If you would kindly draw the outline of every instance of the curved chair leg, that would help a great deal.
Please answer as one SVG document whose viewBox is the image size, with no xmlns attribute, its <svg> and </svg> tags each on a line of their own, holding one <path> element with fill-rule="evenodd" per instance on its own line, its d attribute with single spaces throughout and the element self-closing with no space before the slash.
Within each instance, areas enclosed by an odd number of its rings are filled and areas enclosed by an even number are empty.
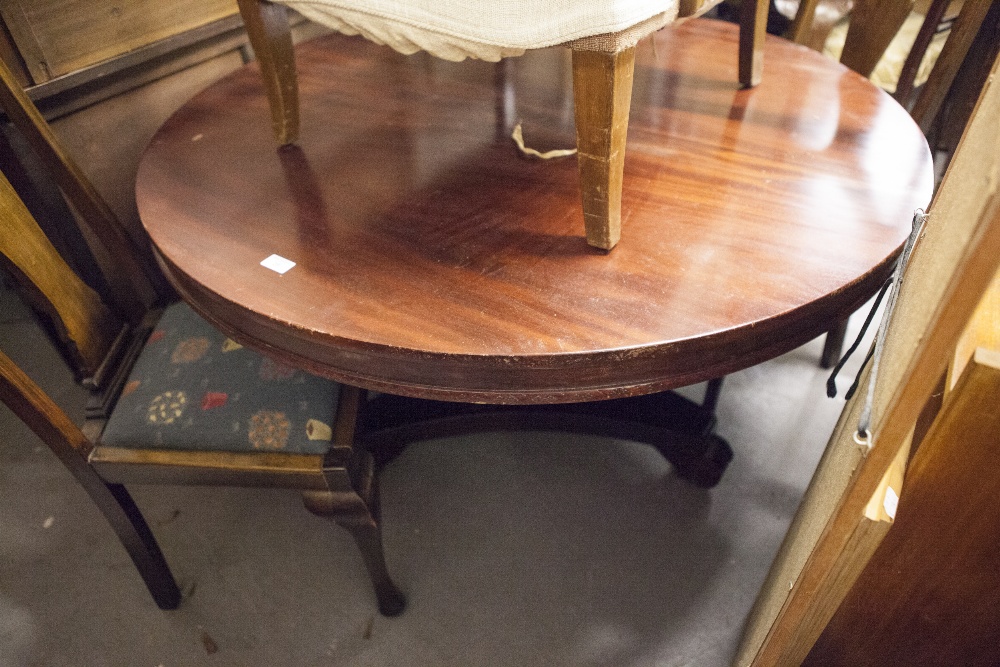
<svg viewBox="0 0 1000 667">
<path fill-rule="evenodd" d="M 335 420 L 336 426 L 332 446 L 325 456 L 323 469 L 327 490 L 303 491 L 304 504 L 312 513 L 331 519 L 349 531 L 357 544 L 371 579 L 381 613 L 386 616 L 397 616 L 405 609 L 405 599 L 388 574 L 381 535 L 379 499 L 377 491 L 374 459 L 370 454 L 355 448 L 355 435 L 359 415 L 366 400 L 366 393 L 360 388 L 342 385 Z"/>
<path fill-rule="evenodd" d="M 92 444 L 74 422 L 18 367 L 0 351 L 0 401 L 9 407 L 52 451 L 80 484 L 105 517 L 129 554 L 158 606 L 164 610 L 177 608 L 180 600 L 180 592 L 158 545 L 146 522 L 125 488 L 119 484 L 107 484 L 89 464 L 87 458 L 92 450 Z"/>
<path fill-rule="evenodd" d="M 592 246 L 606 250 L 612 249 L 620 239 L 621 221 L 621 201 L 625 148 L 633 79 L 635 49 L 630 48 L 616 53 L 573 50 L 572 58 L 574 101 L 580 183 L 587 242 Z"/>
<path fill-rule="evenodd" d="M 156 541 L 146 522 L 127 490 L 120 484 L 104 484 L 105 495 L 100 489 L 86 488 L 89 494 L 104 515 L 126 549 L 158 607 L 164 610 L 172 610 L 178 607 L 181 597 L 179 589 Z"/>
<path fill-rule="evenodd" d="M 365 497 L 352 490 L 324 491 L 303 491 L 304 504 L 312 513 L 331 519 L 349 531 L 357 544 L 372 582 L 380 612 L 387 617 L 397 616 L 405 609 L 406 599 L 389 576 L 385 561 L 377 503 L 370 484 L 365 484 L 361 491 Z M 346 469 L 325 471 L 329 480 L 340 477 L 340 481 L 350 485 Z M 371 469 L 371 457 L 365 457 L 370 461 L 367 468 Z"/>
<path fill-rule="evenodd" d="M 258 61 L 270 105 L 274 134 L 279 145 L 291 144 L 298 140 L 299 123 L 298 87 L 294 53 L 286 7 L 263 0 L 238 0 L 239 8 L 252 46 Z"/>
<path fill-rule="evenodd" d="M 342 521 L 336 521 L 350 532 L 358 546 L 372 582 L 376 595 L 380 612 L 383 616 L 392 617 L 397 616 L 404 611 L 407 602 L 390 577 L 385 563 L 380 524 L 373 521 L 355 523 Z"/>
<path fill-rule="evenodd" d="M 744 87 L 753 87 L 760 83 L 763 67 L 763 48 L 769 5 L 769 0 L 742 0 L 740 11 L 739 66 L 739 82 Z"/>
</svg>

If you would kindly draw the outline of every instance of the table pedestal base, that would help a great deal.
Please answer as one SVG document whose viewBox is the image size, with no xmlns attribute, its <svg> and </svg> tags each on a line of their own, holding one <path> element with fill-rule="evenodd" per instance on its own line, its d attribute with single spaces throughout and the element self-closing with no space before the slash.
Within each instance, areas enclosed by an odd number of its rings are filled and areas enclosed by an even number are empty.
<svg viewBox="0 0 1000 667">
<path fill-rule="evenodd" d="M 408 444 L 420 440 L 490 431 L 559 431 L 631 440 L 653 446 L 673 465 L 678 476 L 700 487 L 711 488 L 718 483 L 733 455 L 730 445 L 715 433 L 714 398 L 717 394 L 719 381 L 712 381 L 705 404 L 700 405 L 673 392 L 665 392 L 637 397 L 587 403 L 540 405 L 490 405 L 444 402 L 382 394 L 370 399 L 359 421 L 356 437 L 359 444 L 370 451 L 380 468 L 399 455 Z"/>
</svg>

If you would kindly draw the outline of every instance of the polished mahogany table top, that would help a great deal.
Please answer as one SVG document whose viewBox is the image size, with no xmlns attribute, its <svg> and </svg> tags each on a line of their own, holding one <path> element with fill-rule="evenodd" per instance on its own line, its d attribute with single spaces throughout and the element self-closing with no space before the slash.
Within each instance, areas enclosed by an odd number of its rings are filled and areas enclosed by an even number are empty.
<svg viewBox="0 0 1000 667">
<path fill-rule="evenodd" d="M 779 39 L 766 40 L 764 83 L 752 90 L 737 89 L 737 27 L 705 19 L 665 29 L 638 46 L 625 167 L 622 242 L 608 255 L 585 244 L 575 157 L 544 161 L 521 156 L 508 135 L 512 122 L 521 121 L 527 143 L 541 150 L 575 145 L 568 50 L 537 50 L 500 66 L 479 62 L 450 63 L 419 54 L 408 58 L 355 37 L 327 36 L 297 47 L 303 133 L 298 147 L 275 149 L 264 91 L 253 64 L 210 86 L 180 109 L 157 133 L 143 157 L 136 186 L 140 215 L 168 275 L 188 302 L 233 338 L 302 368 L 363 387 L 416 397 L 500 403 L 554 403 L 636 395 L 705 380 L 772 358 L 820 334 L 865 301 L 883 282 L 916 208 L 928 205 L 933 185 L 931 159 L 924 137 L 903 109 L 867 81 L 819 54 Z M 282 275 L 259 264 L 274 253 L 297 263 Z"/>
</svg>

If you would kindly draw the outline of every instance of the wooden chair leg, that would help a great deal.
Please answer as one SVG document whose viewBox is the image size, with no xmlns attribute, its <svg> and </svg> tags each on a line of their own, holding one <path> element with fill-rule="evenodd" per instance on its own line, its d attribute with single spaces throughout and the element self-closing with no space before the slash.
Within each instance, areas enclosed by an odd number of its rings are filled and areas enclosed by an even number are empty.
<svg viewBox="0 0 1000 667">
<path fill-rule="evenodd" d="M 740 11 L 739 66 L 739 82 L 744 87 L 752 87 L 758 85 L 761 79 L 763 67 L 763 48 L 769 5 L 769 0 L 742 0 Z"/>
<path fill-rule="evenodd" d="M 374 487 L 371 456 L 366 456 L 365 471 L 362 476 L 365 480 L 355 492 L 346 469 L 326 471 L 327 479 L 336 483 L 337 491 L 303 491 L 302 498 L 307 509 L 314 514 L 331 519 L 350 532 L 360 551 L 374 588 L 379 610 L 383 616 L 399 616 L 406 607 L 406 599 L 389 576 L 389 571 L 385 564 L 385 551 L 382 546 L 382 529 L 378 520 L 378 503 L 373 491 Z"/>
<path fill-rule="evenodd" d="M 402 613 L 406 605 L 405 597 L 398 589 L 390 577 L 384 559 L 384 549 L 382 541 L 380 524 L 372 520 L 364 522 L 354 523 L 338 521 L 339 525 L 347 529 L 351 534 L 359 548 L 375 590 L 379 608 L 381 614 L 388 617 L 393 617 Z"/>
<path fill-rule="evenodd" d="M 179 589 L 156 541 L 145 520 L 128 492 L 121 484 L 104 484 L 104 490 L 88 488 L 88 493 L 100 509 L 126 549 L 159 609 L 168 610 L 176 609 L 180 603 L 181 595 Z"/>
<path fill-rule="evenodd" d="M 708 412 L 714 415 L 721 392 L 722 384 L 725 376 L 708 380 L 702 403 L 702 408 Z"/>
<path fill-rule="evenodd" d="M 801 0 L 792 24 L 788 30 L 785 36 L 789 40 L 799 44 L 808 44 L 813 28 L 818 0 Z"/>
<path fill-rule="evenodd" d="M 841 58 L 842 64 L 865 77 L 869 77 L 891 42 L 902 26 L 914 6 L 914 0 L 855 0 Z"/>
<path fill-rule="evenodd" d="M 842 352 L 849 320 L 845 319 L 833 327 L 827 332 L 825 340 L 824 347 L 820 361 L 820 367 L 826 369 L 832 368 L 839 362 Z"/>
<path fill-rule="evenodd" d="M 133 561 L 156 603 L 162 609 L 175 609 L 180 601 L 180 592 L 158 545 L 146 522 L 123 485 L 107 484 L 89 464 L 87 458 L 92 450 L 92 444 L 67 415 L 19 368 L 0 351 L 0 401 L 6 405 L 46 444 L 80 484 L 110 524 Z"/>
<path fill-rule="evenodd" d="M 607 250 L 613 248 L 620 238 L 621 224 L 621 200 L 624 159 L 634 66 L 634 47 L 617 53 L 608 53 L 574 50 L 572 55 L 574 98 L 580 184 L 587 241 L 592 246 Z"/>
<path fill-rule="evenodd" d="M 270 105 L 274 133 L 279 146 L 297 142 L 299 134 L 299 110 L 297 77 L 291 36 L 286 7 L 263 0 L 237 0 L 247 32 L 258 62 Z"/>
<path fill-rule="evenodd" d="M 359 416 L 366 402 L 366 392 L 356 387 L 342 385 L 339 397 L 332 444 L 324 459 L 323 473 L 326 480 L 327 490 L 303 492 L 304 505 L 313 513 L 331 519 L 349 531 L 357 544 L 373 585 L 380 612 L 386 616 L 398 616 L 405 608 L 405 598 L 391 579 L 386 566 L 381 535 L 379 499 L 376 485 L 374 460 L 371 454 L 355 447 L 355 437 Z"/>
</svg>

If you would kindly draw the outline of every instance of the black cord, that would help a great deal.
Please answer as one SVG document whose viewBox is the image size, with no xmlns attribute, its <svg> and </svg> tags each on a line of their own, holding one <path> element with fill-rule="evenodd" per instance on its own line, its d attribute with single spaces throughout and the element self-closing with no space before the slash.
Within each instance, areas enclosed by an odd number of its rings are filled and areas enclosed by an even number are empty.
<svg viewBox="0 0 1000 667">
<path fill-rule="evenodd" d="M 833 398 L 837 396 L 836 378 L 839 372 L 858 347 L 873 319 L 884 297 L 892 284 L 891 276 L 886 281 L 881 288 L 871 309 L 856 339 L 833 369 L 827 383 L 827 396 Z M 870 350 L 861 366 L 853 384 L 845 397 L 849 399 L 857 389 L 861 374 L 872 356 L 874 350 Z"/>
</svg>

